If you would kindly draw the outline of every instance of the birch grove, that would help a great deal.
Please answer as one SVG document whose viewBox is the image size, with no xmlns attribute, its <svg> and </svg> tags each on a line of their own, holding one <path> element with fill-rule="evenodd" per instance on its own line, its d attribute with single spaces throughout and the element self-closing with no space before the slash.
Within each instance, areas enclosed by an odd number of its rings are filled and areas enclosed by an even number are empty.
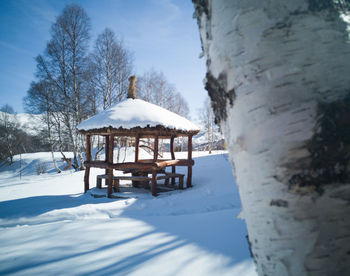
<svg viewBox="0 0 350 276">
<path fill-rule="evenodd" d="M 44 52 L 36 57 L 37 68 L 35 78 L 24 99 L 25 108 L 28 112 L 39 113 L 45 113 L 45 123 L 51 152 L 59 151 L 63 159 L 67 159 L 63 151 L 73 151 L 73 165 L 76 170 L 83 169 L 84 159 L 82 153 L 84 149 L 84 139 L 77 133 L 76 126 L 83 120 L 125 99 L 128 91 L 129 77 L 134 73 L 133 54 L 113 30 L 106 28 L 97 37 L 90 52 L 89 49 L 91 24 L 88 16 L 82 7 L 76 4 L 68 4 L 51 27 L 50 33 L 51 37 L 47 44 Z M 160 105 L 186 117 L 189 113 L 188 104 L 176 90 L 175 86 L 169 83 L 163 73 L 154 70 L 145 73 L 138 83 L 137 97 Z M 94 142 L 97 146 L 96 158 L 98 159 L 104 148 L 104 141 L 98 137 Z M 151 97 L 147 97 L 150 92 Z M 123 144 L 121 140 L 117 142 Z M 45 98 L 43 95 L 50 96 Z M 60 168 L 56 167 L 57 172 Z"/>
</svg>

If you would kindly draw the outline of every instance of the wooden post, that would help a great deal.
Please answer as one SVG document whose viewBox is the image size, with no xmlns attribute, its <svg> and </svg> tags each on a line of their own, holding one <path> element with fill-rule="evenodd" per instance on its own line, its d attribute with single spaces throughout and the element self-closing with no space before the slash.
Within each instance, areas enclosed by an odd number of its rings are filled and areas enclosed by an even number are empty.
<svg viewBox="0 0 350 276">
<path fill-rule="evenodd" d="M 114 134 L 110 134 L 109 136 L 109 140 L 108 157 L 108 162 L 109 164 L 113 164 L 113 160 L 114 142 Z M 108 182 L 108 197 L 111 198 L 113 182 L 113 169 L 107 169 L 108 179 L 107 184 Z"/>
<path fill-rule="evenodd" d="M 115 179 L 117 180 L 114 180 L 114 192 L 120 192 L 120 183 L 119 179 Z"/>
<path fill-rule="evenodd" d="M 105 162 L 108 162 L 109 158 L 108 155 L 109 157 L 109 136 L 106 135 L 105 138 Z M 105 169 L 105 175 L 108 175 L 108 171 L 109 170 Z M 105 179 L 105 184 L 106 186 L 108 181 L 106 177 Z"/>
<path fill-rule="evenodd" d="M 175 160 L 174 143 L 174 140 L 175 138 L 176 137 L 172 136 L 170 142 L 170 148 L 171 156 L 172 160 Z M 175 174 L 176 172 L 176 167 L 174 164 L 172 167 L 172 174 Z M 175 177 L 172 177 L 171 180 L 171 185 L 175 185 Z"/>
<path fill-rule="evenodd" d="M 100 189 L 102 188 L 102 178 L 98 177 L 97 176 L 96 183 L 96 187 Z"/>
<path fill-rule="evenodd" d="M 154 140 L 154 156 L 153 161 L 156 162 L 158 158 L 158 141 L 159 139 L 158 135 L 155 135 Z"/>
<path fill-rule="evenodd" d="M 157 189 L 156 191 L 157 183 L 157 171 L 155 170 L 152 171 L 152 176 L 151 191 L 153 196 L 157 196 Z"/>
<path fill-rule="evenodd" d="M 151 188 L 152 194 L 153 196 L 157 196 L 157 189 L 156 191 L 157 183 L 157 172 L 158 171 L 154 170 L 152 172 L 152 179 Z M 156 162 L 158 158 L 158 145 L 159 139 L 158 135 L 155 135 L 154 140 L 154 156 L 153 161 Z"/>
<path fill-rule="evenodd" d="M 135 163 L 138 162 L 139 158 L 139 141 L 140 137 L 138 133 L 135 138 Z"/>
<path fill-rule="evenodd" d="M 139 159 L 139 142 L 140 136 L 138 133 L 135 138 L 135 163 L 137 163 Z M 140 186 L 138 182 L 133 180 L 132 181 L 132 186 L 134 187 L 138 187 Z M 132 173 L 132 177 L 133 176 L 137 174 Z"/>
<path fill-rule="evenodd" d="M 183 189 L 184 176 L 182 175 L 180 176 L 179 177 L 179 189 Z"/>
<path fill-rule="evenodd" d="M 89 162 L 91 161 L 91 144 L 90 135 L 86 135 L 86 161 Z M 85 168 L 84 183 L 84 192 L 86 193 L 89 189 L 89 180 L 90 168 L 89 166 Z"/>
<path fill-rule="evenodd" d="M 192 185 L 192 167 L 191 162 L 189 162 L 188 168 L 187 181 L 187 188 L 191 187 Z M 188 161 L 191 161 L 192 161 L 192 135 L 189 135 L 188 138 Z"/>
</svg>

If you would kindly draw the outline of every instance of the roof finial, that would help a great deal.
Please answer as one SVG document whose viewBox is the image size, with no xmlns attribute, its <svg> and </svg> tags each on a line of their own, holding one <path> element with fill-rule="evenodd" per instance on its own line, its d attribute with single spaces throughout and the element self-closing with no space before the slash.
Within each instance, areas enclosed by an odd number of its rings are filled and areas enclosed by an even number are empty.
<svg viewBox="0 0 350 276">
<path fill-rule="evenodd" d="M 132 75 L 134 76 L 130 76 L 129 79 L 128 79 L 130 83 L 129 86 L 128 94 L 127 98 L 137 99 L 136 98 L 136 91 L 135 93 L 136 87 L 135 89 L 136 76 Z"/>
</svg>

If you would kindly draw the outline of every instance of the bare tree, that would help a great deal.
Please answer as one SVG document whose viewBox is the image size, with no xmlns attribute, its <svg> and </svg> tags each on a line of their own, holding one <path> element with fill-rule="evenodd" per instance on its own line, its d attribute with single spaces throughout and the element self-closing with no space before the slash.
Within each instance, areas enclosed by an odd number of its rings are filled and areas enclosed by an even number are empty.
<svg viewBox="0 0 350 276">
<path fill-rule="evenodd" d="M 95 47 L 93 52 L 90 56 L 90 68 L 93 72 L 91 76 L 95 92 L 97 92 L 103 108 L 104 109 L 124 99 L 127 93 L 128 85 L 128 79 L 133 70 L 133 58 L 131 52 L 124 46 L 123 41 L 117 39 L 113 31 L 107 28 L 98 37 L 95 43 Z"/>
<path fill-rule="evenodd" d="M 86 83 L 89 84 L 89 103 L 93 106 L 97 113 L 101 105 L 103 110 L 120 101 L 127 95 L 128 83 L 128 79 L 133 70 L 133 58 L 132 54 L 124 45 L 122 40 L 117 39 L 113 31 L 106 27 L 102 34 L 100 34 L 96 40 L 94 50 L 90 55 L 89 60 L 89 78 Z M 94 159 L 98 159 L 100 154 L 104 148 L 104 142 L 100 142 L 99 136 L 97 136 L 97 141 L 98 149 Z"/>
<path fill-rule="evenodd" d="M 172 106 L 168 109 L 171 110 L 173 112 L 178 114 L 184 117 L 189 117 L 190 110 L 187 102 L 183 96 L 179 93 L 178 92 L 174 94 L 170 101 Z"/>
<path fill-rule="evenodd" d="M 94 79 L 95 78 L 94 73 L 94 66 L 90 59 L 89 58 L 86 64 L 87 64 L 86 72 L 85 72 L 83 81 L 82 86 L 86 94 L 85 111 L 87 112 L 86 117 L 92 116 L 97 114 L 98 112 L 100 99 L 99 98 L 99 94 L 96 90 Z"/>
<path fill-rule="evenodd" d="M 27 96 L 24 98 L 24 102 L 25 108 L 29 113 L 43 114 L 42 118 L 44 123 L 46 124 L 47 129 L 48 141 L 54 166 L 58 174 L 61 172 L 56 162 L 54 155 L 54 148 L 56 143 L 54 137 L 53 132 L 54 122 L 54 117 L 58 115 L 55 114 L 55 105 L 54 86 L 50 83 L 46 81 L 41 81 L 37 83 L 32 82 L 30 88 L 27 92 Z"/>
<path fill-rule="evenodd" d="M 0 109 L 0 111 L 8 114 L 15 114 L 15 112 L 13 108 L 13 107 L 8 104 L 3 105 Z"/>
<path fill-rule="evenodd" d="M 82 85 L 87 66 L 86 56 L 89 38 L 90 24 L 90 20 L 83 9 L 79 5 L 72 4 L 65 7 L 62 13 L 56 20 L 51 29 L 51 39 L 47 45 L 45 55 L 37 57 L 38 69 L 38 75 L 43 79 L 47 80 L 55 85 L 58 95 L 56 103 L 58 110 L 62 115 L 66 129 L 67 129 L 74 154 L 74 159 L 73 166 L 78 170 L 78 155 L 83 169 L 83 159 L 81 154 L 82 146 L 80 142 L 79 136 L 76 131 L 76 127 L 84 118 L 88 112 L 84 112 L 85 103 L 88 93 L 84 93 Z"/>
<path fill-rule="evenodd" d="M 45 141 L 40 140 L 37 136 L 30 135 L 23 131 L 22 127 L 12 107 L 8 105 L 4 105 L 0 110 L 0 119 L 0 160 L 5 160 L 11 165 L 13 161 L 15 155 L 27 152 L 35 152 L 39 150 L 47 150 L 47 145 L 46 147 Z"/>
<path fill-rule="evenodd" d="M 189 113 L 189 109 L 188 105 L 186 101 L 176 89 L 174 85 L 170 84 L 165 76 L 162 72 L 158 72 L 152 69 L 143 74 L 141 77 L 138 77 L 137 86 L 137 96 L 142 99 L 146 101 L 150 102 L 165 108 L 182 116 L 188 117 Z"/>
<path fill-rule="evenodd" d="M 199 118 L 201 123 L 204 128 L 205 129 L 203 129 L 206 134 L 208 143 L 207 147 L 210 154 L 213 148 L 214 136 L 214 132 L 217 128 L 214 121 L 215 119 L 214 113 L 211 107 L 210 99 L 206 98 L 204 102 L 203 106 L 199 111 Z"/>
<path fill-rule="evenodd" d="M 205 1 L 195 0 L 195 6 L 203 48 L 207 61 L 206 87 L 211 98 L 216 118 L 224 132 L 229 149 L 231 162 L 234 166 L 252 251 L 259 275 L 350 275 L 350 158 L 349 153 L 350 141 L 349 116 L 350 96 L 349 92 L 350 50 L 348 27 L 349 1 L 318 1 L 312 0 L 280 1 L 241 1 L 235 0 L 217 1 L 211 0 Z"/>
<path fill-rule="evenodd" d="M 13 109 L 10 105 L 6 104 L 1 107 L 0 118 L 0 160 L 8 159 L 10 165 L 12 164 L 14 155 L 18 153 L 19 140 L 16 132 L 19 127 L 19 123 L 14 113 Z"/>
</svg>

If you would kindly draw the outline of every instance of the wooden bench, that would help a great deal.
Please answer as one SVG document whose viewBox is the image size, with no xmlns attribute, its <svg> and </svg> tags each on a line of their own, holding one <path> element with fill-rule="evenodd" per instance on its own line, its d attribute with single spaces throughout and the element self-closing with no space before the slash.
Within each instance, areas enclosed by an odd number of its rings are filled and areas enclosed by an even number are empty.
<svg viewBox="0 0 350 276">
<path fill-rule="evenodd" d="M 113 176 L 113 180 L 112 187 L 113 185 L 114 192 L 119 192 L 120 182 L 120 180 L 144 181 L 152 181 L 152 177 L 146 176 Z M 157 176 L 157 180 L 165 180 L 165 186 L 169 186 L 169 179 L 171 178 L 173 179 L 178 178 L 179 180 L 179 184 L 178 188 L 183 190 L 184 174 L 172 173 L 166 173 L 163 175 Z M 108 179 L 108 175 L 104 174 L 105 175 L 97 175 L 97 188 L 102 188 L 102 179 Z"/>
<path fill-rule="evenodd" d="M 145 176 L 113 176 L 113 186 L 116 188 L 116 184 L 118 184 L 117 186 L 119 186 L 119 182 L 121 180 L 125 180 L 140 181 L 151 181 L 152 179 L 151 177 Z M 106 174 L 102 175 L 97 175 L 97 188 L 101 188 L 102 186 L 102 179 L 108 179 L 108 175 Z M 118 188 L 117 190 L 119 190 Z"/>
<path fill-rule="evenodd" d="M 96 183 L 96 187 L 100 189 L 102 188 L 102 179 L 108 179 L 108 175 L 106 174 L 102 175 L 97 175 Z"/>
<path fill-rule="evenodd" d="M 169 184 L 169 179 L 172 178 L 179 178 L 179 189 L 183 189 L 184 175 L 185 174 L 171 173 L 165 173 L 165 175 L 158 176 L 157 179 L 158 180 L 160 180 L 165 179 L 165 183 L 164 183 L 167 187 Z"/>
</svg>

